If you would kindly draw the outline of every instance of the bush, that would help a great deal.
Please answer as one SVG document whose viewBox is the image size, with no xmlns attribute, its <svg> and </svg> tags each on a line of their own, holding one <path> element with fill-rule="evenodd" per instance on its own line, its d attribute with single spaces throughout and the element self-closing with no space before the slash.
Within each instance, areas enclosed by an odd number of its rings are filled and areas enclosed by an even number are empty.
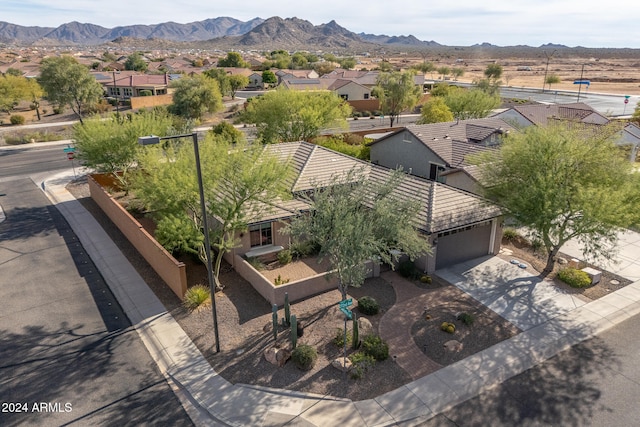
<svg viewBox="0 0 640 427">
<path fill-rule="evenodd" d="M 413 279 L 417 278 L 420 273 L 413 262 L 409 260 L 405 260 L 400 263 L 398 267 L 398 273 L 402 276 L 406 278 Z"/>
<path fill-rule="evenodd" d="M 350 375 L 352 378 L 357 379 L 362 378 L 367 371 L 375 366 L 376 361 L 374 357 L 363 352 L 356 352 L 349 356 L 349 358 L 353 365 Z"/>
<path fill-rule="evenodd" d="M 474 323 L 475 319 L 473 315 L 469 314 L 470 313 L 463 312 L 458 315 L 457 318 L 459 320 L 464 324 L 468 326 L 470 326 Z"/>
<path fill-rule="evenodd" d="M 573 268 L 566 268 L 559 271 L 557 277 L 562 281 L 575 288 L 583 288 L 589 286 L 591 283 L 591 279 L 589 275 L 584 271 Z"/>
<path fill-rule="evenodd" d="M 208 287 L 203 285 L 198 284 L 192 287 L 187 290 L 184 297 L 183 304 L 189 311 L 193 311 L 202 306 L 203 307 L 208 306 L 211 302 L 210 295 L 210 291 Z"/>
<path fill-rule="evenodd" d="M 53 107 L 53 114 L 56 115 L 62 114 L 64 111 L 64 107 L 57 106 L 59 107 Z"/>
<path fill-rule="evenodd" d="M 294 349 L 292 353 L 291 358 L 294 363 L 299 369 L 304 370 L 309 370 L 313 368 L 316 362 L 317 358 L 317 352 L 315 348 L 309 345 L 305 344 L 301 344 Z"/>
<path fill-rule="evenodd" d="M 380 308 L 379 304 L 373 297 L 367 296 L 362 296 L 358 301 L 358 308 L 361 313 L 368 315 L 375 315 L 379 313 Z"/>
<path fill-rule="evenodd" d="M 24 116 L 20 115 L 11 115 L 10 118 L 10 123 L 13 125 L 21 125 L 25 123 L 25 119 Z"/>
<path fill-rule="evenodd" d="M 289 283 L 290 279 L 283 279 L 280 274 L 274 279 L 274 284 L 275 286 L 279 286 L 283 284 Z"/>
<path fill-rule="evenodd" d="M 367 335 L 364 339 L 362 343 L 362 348 L 364 353 L 371 356 L 376 360 L 380 361 L 385 360 L 389 357 L 389 348 L 387 343 L 382 340 L 379 336 L 373 335 Z"/>
<path fill-rule="evenodd" d="M 154 93 L 150 90 L 141 90 L 140 92 L 140 96 L 152 96 L 153 94 Z"/>
<path fill-rule="evenodd" d="M 511 242 L 518 240 L 520 236 L 518 232 L 515 229 L 511 228 L 505 228 L 503 232 L 503 237 L 506 241 Z"/>
<path fill-rule="evenodd" d="M 278 251 L 277 257 L 278 261 L 281 265 L 285 265 L 291 262 L 292 260 L 292 254 L 290 250 L 286 249 L 279 252 Z"/>
<path fill-rule="evenodd" d="M 345 338 L 344 329 L 336 328 L 335 338 L 334 336 L 333 343 L 339 348 L 343 348 L 345 345 Z M 347 346 L 350 346 L 352 341 L 352 334 L 347 331 Z"/>
<path fill-rule="evenodd" d="M 247 257 L 247 262 L 255 269 L 259 271 L 264 269 L 265 267 L 265 265 L 256 257 L 249 257 L 248 259 Z"/>
<path fill-rule="evenodd" d="M 432 279 L 431 276 L 427 275 L 422 275 L 420 278 L 420 282 L 427 284 L 431 284 L 432 283 Z"/>
</svg>

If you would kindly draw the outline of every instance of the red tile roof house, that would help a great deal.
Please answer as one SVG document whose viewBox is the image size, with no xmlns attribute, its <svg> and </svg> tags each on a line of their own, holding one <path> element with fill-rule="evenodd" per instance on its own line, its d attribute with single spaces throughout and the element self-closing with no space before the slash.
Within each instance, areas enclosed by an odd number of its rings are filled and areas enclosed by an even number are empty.
<svg viewBox="0 0 640 427">
<path fill-rule="evenodd" d="M 133 97 L 142 96 L 142 91 L 149 91 L 154 95 L 163 95 L 168 93 L 168 88 L 171 80 L 168 74 L 141 74 L 122 76 L 115 74 L 115 85 L 113 81 L 103 83 L 103 86 L 106 88 L 107 96 L 115 97 L 119 99 L 127 99 Z"/>
<path fill-rule="evenodd" d="M 274 254 L 289 247 L 289 237 L 278 231 L 294 216 L 307 209 L 307 205 L 296 196 L 311 190 L 317 185 L 328 184 L 336 176 L 344 175 L 353 170 L 360 171 L 373 180 L 384 180 L 392 173 L 390 169 L 359 160 L 307 142 L 288 142 L 266 146 L 265 150 L 285 162 L 290 162 L 295 173 L 288 183 L 293 198 L 287 201 L 275 200 L 270 204 L 271 208 L 267 214 L 250 222 L 248 233 L 238 233 L 239 247 L 226 254 L 225 259 L 271 303 L 282 304 L 285 291 L 292 301 L 335 288 L 335 284 L 322 277 L 314 277 L 311 284 L 305 283 L 303 289 L 295 282 L 275 287 L 248 264 L 245 258 Z M 418 268 L 429 274 L 438 269 L 481 256 L 498 253 L 502 236 L 502 216 L 498 207 L 475 195 L 444 184 L 406 174 L 406 179 L 397 191 L 404 197 L 414 198 L 420 202 L 421 208 L 415 222 L 418 232 L 434 246 L 432 255 L 422 257 L 415 262 Z"/>
</svg>

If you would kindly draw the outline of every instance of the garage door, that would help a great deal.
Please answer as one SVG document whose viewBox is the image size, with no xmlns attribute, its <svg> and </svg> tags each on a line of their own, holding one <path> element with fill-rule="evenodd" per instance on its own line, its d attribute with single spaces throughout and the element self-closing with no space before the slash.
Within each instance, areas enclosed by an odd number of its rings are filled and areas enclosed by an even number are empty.
<svg viewBox="0 0 640 427">
<path fill-rule="evenodd" d="M 482 256 L 487 255 L 489 252 L 491 233 L 491 222 L 455 231 L 451 233 L 438 234 L 438 239 L 436 253 L 436 269 L 444 268 L 451 265 Z"/>
</svg>

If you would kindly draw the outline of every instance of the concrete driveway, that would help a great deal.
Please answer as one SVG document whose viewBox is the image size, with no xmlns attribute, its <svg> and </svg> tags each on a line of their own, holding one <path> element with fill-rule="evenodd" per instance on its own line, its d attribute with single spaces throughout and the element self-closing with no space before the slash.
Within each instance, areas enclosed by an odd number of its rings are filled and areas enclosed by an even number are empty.
<svg viewBox="0 0 640 427">
<path fill-rule="evenodd" d="M 612 260 L 600 261 L 593 263 L 608 271 L 635 282 L 640 280 L 640 233 L 628 230 L 618 233 L 618 238 L 617 253 Z M 578 259 L 584 259 L 582 252 L 581 245 L 575 240 L 571 240 L 562 247 L 561 252 Z"/>
<path fill-rule="evenodd" d="M 436 271 L 436 275 L 454 285 L 474 298 L 524 331 L 528 330 L 547 321 L 567 313 L 587 303 L 579 294 L 561 290 L 549 281 L 541 280 L 531 273 L 496 256 L 486 256 Z"/>
</svg>

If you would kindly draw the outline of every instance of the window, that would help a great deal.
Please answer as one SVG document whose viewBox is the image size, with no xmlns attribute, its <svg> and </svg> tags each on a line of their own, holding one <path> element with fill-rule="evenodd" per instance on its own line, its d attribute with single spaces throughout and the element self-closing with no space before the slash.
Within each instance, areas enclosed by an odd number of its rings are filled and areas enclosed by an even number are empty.
<svg viewBox="0 0 640 427">
<path fill-rule="evenodd" d="M 342 99 L 347 100 L 348 100 L 348 94 L 341 94 L 339 95 Z"/>
<path fill-rule="evenodd" d="M 273 244 L 272 237 L 272 228 L 271 223 L 262 223 L 260 224 L 252 225 L 249 227 L 250 239 L 250 246 L 255 247 L 264 246 Z"/>
<path fill-rule="evenodd" d="M 365 101 L 367 99 L 369 99 L 369 93 L 365 93 L 364 96 Z"/>
<path fill-rule="evenodd" d="M 131 97 L 133 94 L 132 89 L 128 87 L 124 87 L 126 88 L 123 88 L 123 92 L 125 97 Z"/>
</svg>

